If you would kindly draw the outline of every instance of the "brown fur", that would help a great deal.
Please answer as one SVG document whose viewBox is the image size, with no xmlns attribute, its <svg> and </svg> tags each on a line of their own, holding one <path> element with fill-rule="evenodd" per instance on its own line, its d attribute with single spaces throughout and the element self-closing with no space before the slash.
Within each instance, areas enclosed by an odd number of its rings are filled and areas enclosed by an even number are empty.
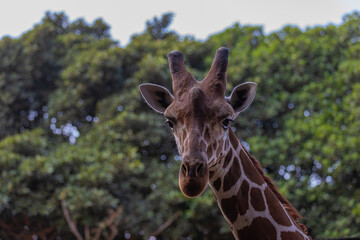
<svg viewBox="0 0 360 240">
<path fill-rule="evenodd" d="M 249 194 L 250 187 L 248 182 L 247 181 L 243 181 L 239 189 L 237 196 L 238 201 L 237 202 L 237 208 L 238 212 L 240 215 L 244 215 L 249 208 L 249 200 L 248 202 L 249 197 L 248 192 Z"/>
<path fill-rule="evenodd" d="M 220 177 L 218 177 L 213 183 L 213 185 L 217 192 L 218 190 L 219 192 L 221 185 L 222 182 Z"/>
<path fill-rule="evenodd" d="M 299 238 L 302 238 L 302 235 L 298 232 L 282 232 L 281 235 L 281 239 L 286 240 L 291 240 Z"/>
<path fill-rule="evenodd" d="M 271 240 L 276 239 L 276 231 L 274 227 L 268 219 L 260 217 L 258 217 L 253 220 L 251 225 L 244 228 L 240 230 L 239 229 L 237 233 L 240 239 L 262 240 Z"/>
<path fill-rule="evenodd" d="M 279 191 L 277 187 L 273 182 L 271 178 L 270 178 L 265 175 L 261 165 L 260 164 L 245 148 L 246 147 L 242 146 L 244 150 L 250 158 L 253 164 L 259 173 L 263 178 L 273 193 L 282 204 L 287 212 L 304 232 L 306 234 L 310 237 L 308 234 L 308 231 L 305 225 L 299 222 L 298 219 L 302 219 L 302 217 L 298 212 L 292 205 Z"/>
<path fill-rule="evenodd" d="M 250 195 L 251 204 L 256 211 L 264 211 L 266 208 L 264 200 L 262 196 L 261 190 L 257 188 L 251 188 Z"/>
<path fill-rule="evenodd" d="M 232 153 L 233 155 L 232 150 L 230 150 L 226 156 L 224 161 L 223 168 L 226 168 L 230 162 L 232 158 Z"/>
<path fill-rule="evenodd" d="M 224 214 L 229 220 L 232 223 L 236 221 L 238 214 L 238 212 L 236 211 L 234 211 L 233 206 L 235 206 L 237 201 L 237 196 L 235 195 L 229 198 L 225 198 L 221 200 L 221 208 Z"/>
<path fill-rule="evenodd" d="M 267 204 L 268 204 L 269 212 L 273 219 L 279 224 L 286 226 L 291 226 L 292 224 L 290 220 L 284 211 L 279 211 L 280 208 L 281 210 L 281 205 L 280 201 L 277 201 L 275 196 L 272 191 L 269 187 L 266 187 L 265 191 L 264 192 Z"/>
<path fill-rule="evenodd" d="M 236 160 L 238 159 L 234 159 L 232 164 L 230 168 L 224 177 L 224 183 L 223 187 L 224 193 L 232 188 L 240 177 L 241 176 L 241 172 L 239 163 L 240 162 Z"/>
<path fill-rule="evenodd" d="M 241 161 L 244 171 L 245 174 L 251 182 L 255 183 L 259 185 L 262 185 L 264 181 L 262 177 L 258 172 L 253 170 L 253 166 L 252 162 L 248 157 L 244 150 L 241 150 L 240 153 L 240 157 Z"/>
</svg>

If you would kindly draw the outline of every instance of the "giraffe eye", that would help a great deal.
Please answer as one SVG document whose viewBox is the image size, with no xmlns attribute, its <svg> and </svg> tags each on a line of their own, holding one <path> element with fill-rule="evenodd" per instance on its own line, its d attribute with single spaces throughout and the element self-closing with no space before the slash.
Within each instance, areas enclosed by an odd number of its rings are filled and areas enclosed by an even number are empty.
<svg viewBox="0 0 360 240">
<path fill-rule="evenodd" d="M 166 120 L 165 124 L 168 125 L 173 131 L 174 125 L 171 121 L 167 120 Z"/>
<path fill-rule="evenodd" d="M 223 119 L 222 126 L 225 130 L 228 129 L 228 128 L 230 124 L 230 122 L 234 121 L 233 120 L 229 118 L 228 118 L 224 120 Z"/>
</svg>

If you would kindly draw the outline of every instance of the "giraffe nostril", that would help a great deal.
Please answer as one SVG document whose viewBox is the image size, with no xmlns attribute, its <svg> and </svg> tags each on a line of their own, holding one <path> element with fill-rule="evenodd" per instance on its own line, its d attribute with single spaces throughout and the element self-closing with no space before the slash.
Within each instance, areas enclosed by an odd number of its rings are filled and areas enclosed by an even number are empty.
<svg viewBox="0 0 360 240">
<path fill-rule="evenodd" d="M 182 172 L 184 176 L 187 176 L 187 168 L 185 164 L 182 164 L 181 169 Z"/>
<path fill-rule="evenodd" d="M 204 164 L 202 163 L 200 163 L 197 168 L 196 171 L 197 175 L 200 175 L 201 174 L 204 167 Z"/>
</svg>

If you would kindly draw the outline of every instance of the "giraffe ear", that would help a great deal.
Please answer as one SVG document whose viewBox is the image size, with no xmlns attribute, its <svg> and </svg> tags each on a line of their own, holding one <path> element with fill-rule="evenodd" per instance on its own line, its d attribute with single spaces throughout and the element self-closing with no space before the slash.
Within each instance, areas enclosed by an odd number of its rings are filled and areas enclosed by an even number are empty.
<svg viewBox="0 0 360 240">
<path fill-rule="evenodd" d="M 166 109 L 173 101 L 174 98 L 170 92 L 165 88 L 159 85 L 147 83 L 145 84 L 141 84 L 139 87 L 142 96 L 150 107 L 154 109 L 156 112 L 163 113 Z"/>
<path fill-rule="evenodd" d="M 256 92 L 257 84 L 253 82 L 246 82 L 244 83 L 239 85 L 234 88 L 230 96 L 225 98 L 228 102 L 233 108 L 236 114 L 236 115 L 245 110 L 252 102 L 255 96 Z"/>
</svg>

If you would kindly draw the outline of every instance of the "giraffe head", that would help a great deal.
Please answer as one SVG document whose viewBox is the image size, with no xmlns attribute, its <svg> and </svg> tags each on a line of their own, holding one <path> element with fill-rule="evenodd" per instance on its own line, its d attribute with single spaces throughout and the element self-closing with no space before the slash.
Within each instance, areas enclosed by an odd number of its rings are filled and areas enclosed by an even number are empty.
<svg viewBox="0 0 360 240">
<path fill-rule="evenodd" d="M 188 197 L 198 197 L 205 189 L 209 179 L 209 165 L 225 156 L 224 155 L 226 141 L 229 141 L 229 130 L 230 122 L 234 120 L 240 112 L 246 109 L 251 103 L 255 95 L 256 89 L 256 83 L 249 82 L 238 85 L 234 89 L 229 97 L 225 97 L 226 83 L 226 73 L 228 61 L 229 49 L 222 47 L 217 50 L 211 67 L 206 77 L 201 81 L 197 81 L 187 70 L 184 64 L 184 55 L 176 50 L 167 55 L 172 79 L 173 90 L 174 96 L 165 88 L 161 86 L 153 84 L 144 84 L 140 85 L 140 90 L 143 97 L 150 106 L 156 111 L 164 115 L 168 125 L 172 130 L 175 137 L 179 152 L 182 158 L 182 162 L 179 173 L 179 186 L 184 195 Z"/>
</svg>

